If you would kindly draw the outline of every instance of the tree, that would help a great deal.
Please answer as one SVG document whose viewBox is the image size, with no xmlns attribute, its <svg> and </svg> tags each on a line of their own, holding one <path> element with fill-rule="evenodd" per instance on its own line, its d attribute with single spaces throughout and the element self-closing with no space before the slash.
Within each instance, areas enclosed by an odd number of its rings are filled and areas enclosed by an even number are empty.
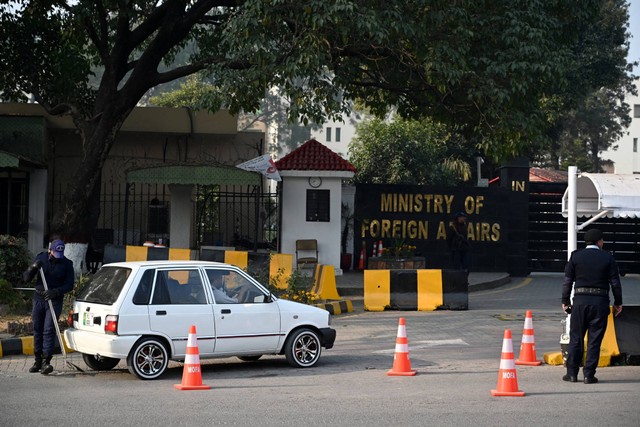
<svg viewBox="0 0 640 427">
<path fill-rule="evenodd" d="M 567 84 L 571 50 L 577 41 L 577 28 L 592 25 L 596 0 L 572 1 L 467 0 L 452 2 L 445 0 L 306 0 L 207 0 L 121 1 L 99 0 L 7 0 L 0 5 L 0 84 L 3 99 L 24 100 L 30 94 L 51 114 L 70 114 L 82 139 L 82 163 L 65 192 L 64 207 L 53 215 L 52 231 L 64 233 L 68 241 L 86 241 L 97 221 L 101 170 L 123 122 L 142 97 L 153 87 L 200 72 L 210 76 L 232 112 L 257 110 L 264 93 L 275 85 L 290 101 L 288 116 L 306 123 L 336 117 L 346 111 L 349 99 L 359 98 L 376 114 L 393 105 L 402 116 L 430 116 L 458 124 L 465 133 L 478 135 L 486 153 L 498 157 L 516 154 L 532 135 L 538 134 L 544 117 L 539 100 Z M 176 54 L 189 45 L 191 52 L 186 63 L 170 67 Z"/>
<path fill-rule="evenodd" d="M 603 0 L 598 3 L 597 14 L 599 18 L 590 25 L 579 26 L 578 42 L 573 51 L 574 74 L 572 73 L 565 90 L 546 100 L 549 122 L 546 136 L 551 144 L 531 147 L 528 154 L 538 164 L 556 169 L 564 169 L 569 165 L 578 165 L 582 171 L 601 172 L 601 164 L 600 153 L 613 145 L 624 133 L 631 121 L 629 105 L 625 103 L 625 94 L 630 93 L 635 94 L 634 76 L 631 72 L 635 63 L 627 63 L 629 44 L 628 22 L 629 18 L 627 1 L 623 0 Z"/>
<path fill-rule="evenodd" d="M 356 134 L 349 147 L 350 160 L 358 172 L 354 178 L 357 183 L 438 185 L 454 185 L 459 182 L 469 180 L 471 176 L 469 161 L 474 151 L 468 147 L 460 136 L 452 132 L 444 125 L 436 123 L 429 119 L 418 120 L 404 120 L 397 118 L 389 123 L 378 119 L 361 123 L 356 130 Z"/>
<path fill-rule="evenodd" d="M 600 154 L 611 147 L 615 141 L 619 140 L 624 134 L 631 121 L 629 106 L 612 91 L 601 89 L 585 100 L 584 104 L 566 116 L 564 120 L 565 134 L 561 137 L 560 156 L 562 160 L 561 166 L 564 170 L 570 165 L 579 165 L 581 171 L 598 173 L 602 171 Z M 577 151 L 571 149 L 576 146 L 581 148 Z"/>
</svg>

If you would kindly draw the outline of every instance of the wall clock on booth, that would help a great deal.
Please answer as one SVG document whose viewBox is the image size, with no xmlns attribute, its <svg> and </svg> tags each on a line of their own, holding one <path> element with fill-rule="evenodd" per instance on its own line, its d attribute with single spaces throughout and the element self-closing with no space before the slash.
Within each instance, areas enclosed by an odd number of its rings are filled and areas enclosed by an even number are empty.
<svg viewBox="0 0 640 427">
<path fill-rule="evenodd" d="M 316 188 L 320 187 L 322 183 L 322 179 L 319 177 L 310 177 L 308 180 L 309 184 L 312 188 Z"/>
</svg>

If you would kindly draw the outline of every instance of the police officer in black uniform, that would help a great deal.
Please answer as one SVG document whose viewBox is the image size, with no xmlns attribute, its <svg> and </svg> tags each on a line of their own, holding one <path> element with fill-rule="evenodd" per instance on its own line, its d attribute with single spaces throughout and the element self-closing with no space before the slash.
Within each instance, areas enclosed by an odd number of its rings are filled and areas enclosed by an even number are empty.
<svg viewBox="0 0 640 427">
<path fill-rule="evenodd" d="M 28 371 L 32 373 L 39 372 L 46 375 L 53 371 L 53 367 L 50 363 L 53 355 L 56 338 L 56 330 L 50 310 L 49 299 L 52 303 L 56 320 L 61 314 L 64 294 L 72 290 L 74 282 L 74 271 L 72 261 L 64 257 L 65 246 L 62 240 L 56 239 L 51 242 L 48 252 L 42 252 L 37 255 L 32 266 L 23 273 L 24 282 L 30 282 L 35 276 L 37 279 L 32 304 L 32 316 L 34 339 L 34 349 L 35 363 Z M 39 270 L 42 267 L 48 288 L 45 290 Z"/>
<path fill-rule="evenodd" d="M 577 376 L 580 364 L 583 358 L 585 334 L 588 330 L 588 339 L 587 354 L 583 370 L 585 384 L 593 384 L 599 382 L 595 375 L 599 358 L 601 344 L 606 330 L 609 311 L 609 288 L 612 292 L 614 297 L 613 311 L 616 317 L 622 310 L 622 293 L 618 267 L 612 254 L 602 250 L 603 244 L 603 233 L 597 229 L 590 229 L 585 234 L 586 248 L 573 252 L 565 268 L 565 274 L 562 293 L 562 306 L 564 311 L 570 314 L 570 340 L 566 364 L 567 373 L 562 379 L 569 382 L 577 382 Z M 574 293 L 572 306 L 569 299 L 573 287 Z"/>
</svg>

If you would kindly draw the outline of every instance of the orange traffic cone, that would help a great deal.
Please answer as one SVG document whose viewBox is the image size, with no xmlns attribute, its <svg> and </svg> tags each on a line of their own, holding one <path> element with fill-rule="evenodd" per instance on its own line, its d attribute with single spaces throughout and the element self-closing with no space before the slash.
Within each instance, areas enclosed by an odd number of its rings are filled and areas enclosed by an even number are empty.
<svg viewBox="0 0 640 427">
<path fill-rule="evenodd" d="M 196 326 L 191 324 L 189 333 L 184 364 L 183 376 L 181 384 L 174 384 L 174 388 L 181 390 L 201 390 L 210 389 L 211 387 L 202 383 L 202 378 L 200 361 L 196 335 Z"/>
<path fill-rule="evenodd" d="M 406 332 L 405 318 L 400 318 L 399 321 L 393 365 L 392 369 L 387 372 L 387 376 L 412 376 L 416 375 L 416 371 L 412 371 L 409 358 L 408 343 Z"/>
<path fill-rule="evenodd" d="M 511 330 L 505 328 L 502 350 L 497 386 L 497 390 L 491 390 L 491 394 L 494 396 L 523 396 L 526 394 L 522 391 L 518 390 L 517 378 L 514 361 Z"/>
<path fill-rule="evenodd" d="M 379 240 L 378 247 L 378 256 L 382 256 L 383 252 L 383 249 L 382 240 Z"/>
<path fill-rule="evenodd" d="M 515 362 L 516 365 L 523 365 L 538 366 L 542 364 L 542 361 L 536 359 L 534 332 L 532 316 L 531 310 L 527 310 L 525 320 L 521 344 L 519 357 Z"/>
<path fill-rule="evenodd" d="M 362 271 L 364 270 L 365 254 L 365 245 L 363 240 L 363 243 L 360 256 L 358 267 L 358 269 Z"/>
</svg>

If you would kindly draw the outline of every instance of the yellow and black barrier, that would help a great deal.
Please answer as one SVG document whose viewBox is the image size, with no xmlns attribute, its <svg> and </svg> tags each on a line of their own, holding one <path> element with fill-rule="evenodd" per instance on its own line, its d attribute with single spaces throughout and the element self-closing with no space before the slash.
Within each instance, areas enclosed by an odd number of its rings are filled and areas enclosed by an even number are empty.
<svg viewBox="0 0 640 427">
<path fill-rule="evenodd" d="M 177 248 L 137 246 L 106 245 L 104 251 L 103 264 L 118 262 L 162 260 L 197 260 L 223 262 L 245 269 L 251 264 L 269 265 L 270 279 L 274 280 L 279 288 L 285 289 L 293 268 L 293 254 L 274 254 L 259 252 L 240 251 L 216 249 L 203 249 L 200 253 L 194 250 Z"/>
<path fill-rule="evenodd" d="M 364 307 L 366 311 L 405 310 L 432 311 L 437 309 L 460 310 L 468 310 L 468 286 L 467 275 L 464 271 L 435 270 L 364 270 Z"/>
<path fill-rule="evenodd" d="M 196 259 L 196 252 L 189 249 L 161 247 L 134 246 L 130 245 L 124 246 L 116 245 L 105 245 L 103 260 L 103 264 L 116 262 L 133 261 L 171 260 L 191 260 Z"/>
<path fill-rule="evenodd" d="M 9 338 L 0 340 L 0 357 L 15 355 L 34 355 L 34 336 L 26 336 L 24 337 Z M 54 354 L 62 354 L 57 339 L 54 346 Z M 64 341 L 65 349 L 66 353 L 70 353 L 74 351 L 68 347 L 66 341 Z"/>
<path fill-rule="evenodd" d="M 636 305 L 630 306 L 623 306 L 623 311 L 616 318 L 611 307 L 607 323 L 607 328 L 602 342 L 598 366 L 603 367 L 610 366 L 615 358 L 623 358 L 617 362 L 630 365 L 640 365 L 640 306 Z M 544 353 L 544 362 L 551 365 L 561 365 L 564 363 L 562 351 Z M 588 340 L 588 333 L 584 341 L 585 356 Z"/>
<path fill-rule="evenodd" d="M 311 291 L 319 296 L 324 302 L 316 304 L 315 305 L 328 311 L 333 315 L 352 312 L 353 308 L 352 301 L 341 299 L 337 289 L 335 274 L 335 269 L 333 265 L 325 265 L 319 264 L 315 266 L 314 281 Z"/>
</svg>

